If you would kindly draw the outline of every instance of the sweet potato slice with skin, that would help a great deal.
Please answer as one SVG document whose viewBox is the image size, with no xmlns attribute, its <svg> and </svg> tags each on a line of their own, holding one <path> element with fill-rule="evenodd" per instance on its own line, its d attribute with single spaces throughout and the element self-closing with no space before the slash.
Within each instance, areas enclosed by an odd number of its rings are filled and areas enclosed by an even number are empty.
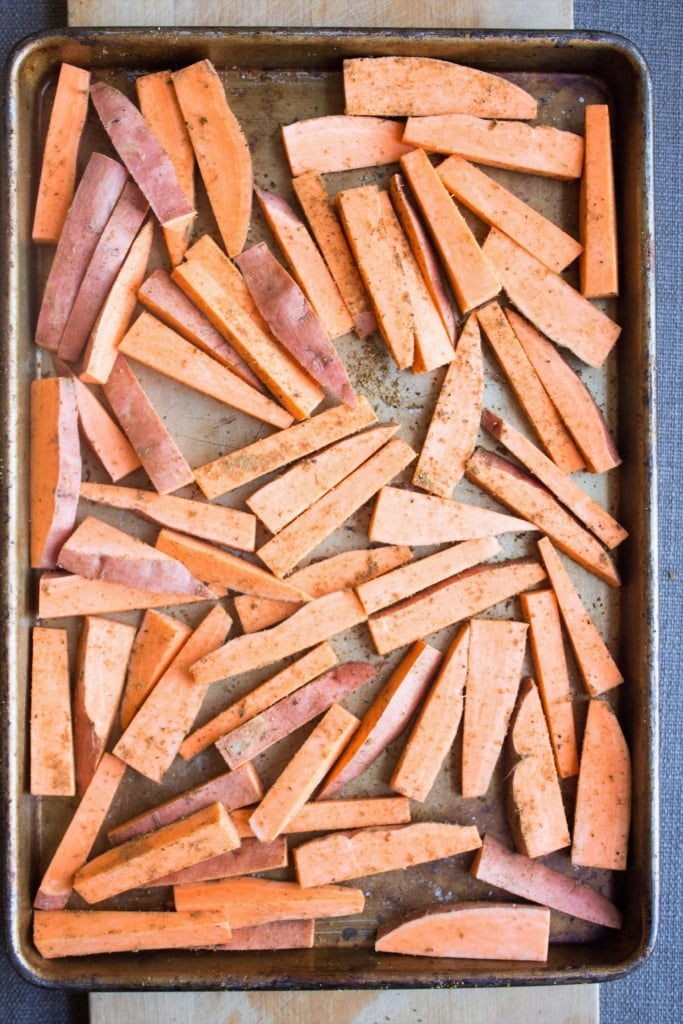
<svg viewBox="0 0 683 1024">
<path fill-rule="evenodd" d="M 359 337 L 364 338 L 377 329 L 377 324 L 370 300 L 347 242 L 333 203 L 320 173 L 313 170 L 293 178 L 292 185 L 308 222 L 309 226 L 332 276 L 335 281 L 354 323 L 354 329 Z"/>
<path fill-rule="evenodd" d="M 526 119 L 536 117 L 537 102 L 531 94 L 500 76 L 453 62 L 427 57 L 411 55 L 344 59 L 343 71 L 346 114 L 396 117 L 417 116 L 453 112 L 467 113 L 482 117 Z"/>
<path fill-rule="evenodd" d="M 334 667 L 339 659 L 329 643 L 323 642 L 258 686 L 187 736 L 178 751 L 182 757 L 188 759 L 273 705 L 322 673 Z"/>
<path fill-rule="evenodd" d="M 194 207 L 194 178 L 195 160 L 192 145 L 176 95 L 171 72 L 166 70 L 138 76 L 135 81 L 136 94 L 141 112 L 150 129 L 166 152 L 174 165 L 177 180 L 188 200 L 190 206 Z"/>
<path fill-rule="evenodd" d="M 134 626 L 93 616 L 85 616 L 81 630 L 77 653 L 73 703 L 74 725 L 74 739 L 77 791 L 82 796 L 88 788 L 107 746 L 114 723 L 125 681 L 127 667 L 136 632 Z"/>
<path fill-rule="evenodd" d="M 456 736 L 462 716 L 464 687 L 466 679 L 469 638 L 469 626 L 464 626 L 457 634 L 455 639 L 447 651 L 434 682 L 426 696 L 413 727 L 408 737 L 390 780 L 391 788 L 409 798 L 421 802 L 426 800 L 443 762 Z"/>
<path fill-rule="evenodd" d="M 631 810 L 631 761 L 629 749 L 615 713 L 604 700 L 592 699 L 589 704 L 583 742 L 577 791 L 571 856 L 572 864 L 612 870 L 625 870 L 627 863 Z"/>
<path fill-rule="evenodd" d="M 451 543 L 485 538 L 508 532 L 523 532 L 535 529 L 533 525 L 525 521 L 478 506 L 462 503 L 436 495 L 416 493 L 401 488 L 386 486 L 379 491 L 374 507 L 368 535 L 371 541 L 393 544 L 407 544 L 416 546 Z"/>
<path fill-rule="evenodd" d="M 78 154 L 89 101 L 90 72 L 63 61 L 60 69 L 44 147 L 31 235 L 32 241 L 38 244 L 57 244 L 74 194 L 77 171 Z"/>
<path fill-rule="evenodd" d="M 145 276 L 152 246 L 154 224 L 150 218 L 143 226 L 133 242 L 106 298 L 85 347 L 80 378 L 86 382 L 105 385 L 114 367 L 118 353 L 118 344 L 125 334 L 136 306 L 138 290 Z"/>
<path fill-rule="evenodd" d="M 621 333 L 621 327 L 577 291 L 561 277 L 549 270 L 534 256 L 528 253 L 496 228 L 492 227 L 481 249 L 494 267 L 511 302 L 523 314 L 556 344 L 570 350 L 580 359 L 595 368 L 601 368 Z"/>
<path fill-rule="evenodd" d="M 131 511 L 152 522 L 221 545 L 246 551 L 254 551 L 256 517 L 240 510 L 172 495 L 163 495 L 139 488 L 116 486 L 82 481 L 80 493 L 84 500 L 114 508 Z"/>
<path fill-rule="evenodd" d="M 562 779 L 578 775 L 579 764 L 572 698 L 558 604 L 554 592 L 548 589 L 520 595 L 520 603 L 524 617 L 529 626 L 529 638 L 536 676 L 547 722 L 558 774 Z"/>
<path fill-rule="evenodd" d="M 74 889 L 89 904 L 95 903 L 129 890 L 143 886 L 161 876 L 237 847 L 240 841 L 226 811 L 221 804 L 216 803 L 144 836 L 137 837 L 108 850 L 86 864 L 75 874 Z"/>
<path fill-rule="evenodd" d="M 213 948 L 223 948 L 231 950 L 251 950 L 249 951 L 309 948 L 313 948 L 315 939 L 315 919 L 304 919 L 302 920 L 287 920 L 268 922 L 264 924 L 233 929 L 229 945 Z"/>
<path fill-rule="evenodd" d="M 299 884 L 305 888 L 358 878 L 393 870 L 402 870 L 415 865 L 453 856 L 476 849 L 482 844 L 476 827 L 428 822 L 420 822 L 398 827 L 361 829 L 350 833 L 336 833 L 303 843 L 294 849 L 294 860 Z"/>
<path fill-rule="evenodd" d="M 292 175 L 296 176 L 311 170 L 321 173 L 344 170 L 352 170 L 395 162 L 411 148 L 402 142 L 403 127 L 401 123 L 388 118 L 344 115 L 329 115 L 301 120 L 282 127 L 282 138 Z"/>
<path fill-rule="evenodd" d="M 341 791 L 346 784 L 361 775 L 405 728 L 421 701 L 442 660 L 441 652 L 418 640 L 399 664 L 366 712 L 357 730 L 327 776 L 317 798 L 323 800 L 330 798 Z"/>
<path fill-rule="evenodd" d="M 202 60 L 172 73 L 173 85 L 192 144 L 201 176 L 226 250 L 231 257 L 236 256 L 244 247 L 251 215 L 252 177 L 252 163 L 248 142 L 228 102 L 225 91 L 212 63 L 208 60 Z"/>
<path fill-rule="evenodd" d="M 288 867 L 288 853 L 287 842 L 283 835 L 270 842 L 262 842 L 254 837 L 241 837 L 240 847 L 208 859 L 197 864 L 161 877 L 153 882 L 153 886 L 171 886 L 214 881 Z"/>
<path fill-rule="evenodd" d="M 252 804 L 263 797 L 263 788 L 257 772 L 250 762 L 235 771 L 226 772 L 194 787 L 110 829 L 107 834 L 110 844 L 117 845 L 138 836 L 147 834 L 217 802 L 222 804 L 229 811 Z"/>
<path fill-rule="evenodd" d="M 584 461 L 522 347 L 498 303 L 493 302 L 477 311 L 477 319 L 529 423 L 548 455 L 562 472 L 566 474 L 584 469 Z"/>
<path fill-rule="evenodd" d="M 314 309 L 302 288 L 277 260 L 263 241 L 262 242 L 243 251 L 236 260 L 258 308 L 274 335 L 314 379 L 340 401 L 352 406 L 355 404 L 355 394 L 344 365 L 331 341 L 330 336 L 318 312 Z"/>
<path fill-rule="evenodd" d="M 551 270 L 560 273 L 581 254 L 583 248 L 581 244 L 521 199 L 471 163 L 458 156 L 452 155 L 438 166 L 437 173 L 450 193 L 488 225 L 497 227 L 528 251 L 532 253 Z"/>
<path fill-rule="evenodd" d="M 579 266 L 581 294 L 589 298 L 609 297 L 618 295 L 618 250 L 616 205 L 609 107 L 605 104 L 588 104 L 585 108 L 585 155 L 579 202 L 580 231 L 584 246 Z"/>
<path fill-rule="evenodd" d="M 126 770 L 126 765 L 111 754 L 104 752 L 89 785 L 85 791 L 41 881 L 33 906 L 42 910 L 64 910 L 72 893 L 74 874 L 85 864 Z"/>
<path fill-rule="evenodd" d="M 217 649 L 224 642 L 233 621 L 220 605 L 215 605 L 199 624 L 161 677 L 116 744 L 114 753 L 141 774 L 159 783 L 173 761 L 201 706 L 206 690 L 194 680 L 189 671 L 189 666 L 206 654 Z M 169 866 L 168 871 L 177 869 Z"/>
<path fill-rule="evenodd" d="M 476 163 L 564 180 L 572 180 L 580 177 L 583 165 L 584 141 L 580 135 L 544 125 L 533 126 L 516 121 L 495 121 L 470 115 L 453 113 L 426 117 L 412 117 L 407 120 L 402 140 L 409 145 L 441 153 L 458 155 Z"/>
<path fill-rule="evenodd" d="M 485 409 L 482 415 L 482 426 L 499 441 L 545 486 L 607 547 L 614 548 L 628 536 L 627 531 L 604 509 L 564 473 L 523 435 L 501 417 Z"/>
<path fill-rule="evenodd" d="M 462 767 L 462 795 L 466 798 L 484 796 L 488 790 L 494 770 L 499 758 L 521 681 L 522 667 L 526 646 L 527 624 L 509 620 L 473 618 L 470 624 L 469 648 L 463 726 Z"/>
<path fill-rule="evenodd" d="M 481 405 L 484 387 L 484 374 L 479 326 L 476 316 L 470 316 L 459 337 L 453 358 L 446 371 L 412 478 L 413 485 L 443 498 L 450 498 L 455 487 L 464 474 L 466 463 L 474 448 L 481 416 Z"/>
<path fill-rule="evenodd" d="M 378 548 L 348 550 L 313 563 L 287 577 L 289 583 L 299 586 L 314 599 L 338 590 L 349 589 L 386 573 L 410 560 L 413 556 L 410 548 L 403 546 L 387 546 Z M 289 602 L 277 602 L 238 596 L 235 600 L 235 607 L 245 633 L 254 632 L 280 622 L 300 607 Z"/>
<path fill-rule="evenodd" d="M 379 488 L 390 481 L 416 457 L 414 450 L 400 438 L 393 438 L 358 468 L 314 503 L 296 519 L 256 551 L 260 558 L 277 576 L 284 576 L 293 569 L 295 565 L 369 500 Z"/>
<path fill-rule="evenodd" d="M 125 169 L 120 163 L 96 151 L 91 156 L 81 178 L 62 229 L 43 294 L 35 334 L 35 342 L 39 347 L 57 351 L 63 331 L 81 282 L 106 223 L 124 187 L 127 177 Z"/>
<path fill-rule="evenodd" d="M 296 690 L 223 737 L 216 745 L 223 758 L 234 769 L 249 761 L 269 747 L 325 711 L 374 677 L 376 670 L 371 664 L 360 662 L 349 662 L 334 668 Z"/>
<path fill-rule="evenodd" d="M 512 894 L 580 919 L 608 927 L 619 929 L 622 924 L 622 915 L 615 905 L 589 886 L 573 877 L 568 877 L 542 863 L 509 849 L 489 834 L 485 836 L 470 868 L 470 873 L 482 882 L 503 889 Z"/>
<path fill-rule="evenodd" d="M 424 150 L 417 149 L 401 158 L 401 169 L 414 195 L 442 261 L 458 305 L 463 314 L 491 299 L 499 293 L 501 286 L 494 269 L 484 256 L 480 247 L 462 215 L 451 198 Z"/>
<path fill-rule="evenodd" d="M 38 597 L 38 616 L 42 619 L 62 618 L 76 615 L 103 614 L 195 603 L 207 599 L 200 596 L 193 597 L 185 593 L 155 592 L 101 580 L 93 580 L 78 574 L 47 572 L 40 577 Z M 210 591 L 211 597 L 217 596 Z"/>
<path fill-rule="evenodd" d="M 62 567 L 93 579 L 122 583 L 128 586 L 159 592 L 179 593 L 185 592 L 190 596 L 211 597 L 212 593 L 186 569 L 182 563 L 147 544 L 100 520 L 87 516 L 67 540 L 60 550 L 58 561 Z"/>
<path fill-rule="evenodd" d="M 506 903 L 482 902 L 440 903 L 414 912 L 401 920 L 384 925 L 378 930 L 374 951 L 421 956 L 495 960 L 546 961 L 548 956 L 550 915 L 548 908 Z"/>
<path fill-rule="evenodd" d="M 353 326 L 353 321 L 339 290 L 323 258 L 307 228 L 284 199 L 272 192 L 256 188 L 255 193 L 261 209 L 282 251 L 295 279 L 330 338 L 335 339 L 349 332 Z"/>
<path fill-rule="evenodd" d="M 39 626 L 32 629 L 31 691 L 30 710 L 30 792 L 36 796 L 73 796 L 75 792 L 75 769 L 70 678 L 66 629 Z"/>
<path fill-rule="evenodd" d="M 623 682 L 623 677 L 605 643 L 587 611 L 567 571 L 563 565 L 549 538 L 545 537 L 538 542 L 538 548 L 557 599 L 564 624 L 580 673 L 587 691 L 592 696 L 597 696 Z"/>
<path fill-rule="evenodd" d="M 254 388 L 227 367 L 223 366 L 148 312 L 143 311 L 118 344 L 119 352 L 194 390 L 200 392 L 265 423 L 280 428 L 290 426 L 293 420 L 292 415 L 260 391 Z"/>
<path fill-rule="evenodd" d="M 527 519 L 543 532 L 562 550 L 585 568 L 613 587 L 620 586 L 620 577 L 609 555 L 595 537 L 582 527 L 559 503 L 548 489 L 523 470 L 487 449 L 479 448 L 468 460 L 466 476 L 499 501 Z"/>
<path fill-rule="evenodd" d="M 152 484 L 159 493 L 168 494 L 194 481 L 194 474 L 152 405 L 147 395 L 123 356 L 117 355 L 111 372 L 104 386 L 105 395 L 118 421 L 139 457 Z"/>
<path fill-rule="evenodd" d="M 222 912 L 213 910 L 202 913 L 183 913 L 162 911 L 74 910 L 39 910 L 34 913 L 33 940 L 41 956 L 47 958 L 128 952 L 143 950 L 206 947 L 226 948 L 226 944 L 231 944 L 231 928 Z"/>
<path fill-rule="evenodd" d="M 332 704 L 270 787 L 249 819 L 249 823 L 256 836 L 263 842 L 271 842 L 284 831 L 289 822 L 313 793 L 329 769 L 360 725 L 359 719 L 338 704 Z"/>
<path fill-rule="evenodd" d="M 154 609 L 147 609 L 135 637 L 129 661 L 124 689 L 120 704 L 119 717 L 121 728 L 125 730 L 137 711 L 172 661 L 191 633 L 191 628 L 181 621 Z"/>
<path fill-rule="evenodd" d="M 359 913 L 363 910 L 365 899 L 361 890 L 344 886 L 328 885 L 303 890 L 296 882 L 254 878 L 243 878 L 192 885 L 174 887 L 174 899 L 176 910 L 198 910 L 205 907 L 219 907 L 229 920 L 238 928 L 285 919 L 320 918 L 343 916 Z"/>
<path fill-rule="evenodd" d="M 75 526 L 82 464 L 78 428 L 78 412 L 75 388 L 72 380 L 59 377 L 32 381 L 30 389 L 30 563 L 32 568 L 55 568 L 59 551 Z"/>
<path fill-rule="evenodd" d="M 408 799 L 402 796 L 347 799 L 339 798 L 332 800 L 315 800 L 307 802 L 287 824 L 282 832 L 292 834 L 310 832 L 325 832 L 337 830 L 350 830 L 381 825 L 404 824 L 411 821 L 410 805 Z M 233 815 L 233 820 L 242 837 L 253 834 L 248 823 L 248 809 L 238 809 Z"/>
<path fill-rule="evenodd" d="M 508 742 L 512 767 L 506 777 L 509 816 L 517 848 L 528 857 L 539 857 L 568 846 L 571 841 L 546 721 L 537 688 L 533 680 L 525 678 L 522 682 L 515 710 L 511 720 Z"/>
<path fill-rule="evenodd" d="M 277 434 L 262 438 L 242 448 L 227 454 L 195 470 L 196 479 L 205 496 L 210 500 L 237 487 L 250 482 L 274 470 L 282 468 L 368 426 L 376 421 L 376 414 L 366 399 L 360 395 L 354 408 L 343 405 L 326 410 Z"/>
<path fill-rule="evenodd" d="M 545 572 L 534 559 L 522 558 L 489 565 L 475 567 L 439 584 L 416 596 L 369 617 L 368 625 L 377 653 L 385 654 L 421 637 L 435 633 L 448 626 L 477 614 L 531 587 L 545 579 Z"/>
<path fill-rule="evenodd" d="M 619 465 L 621 461 L 603 415 L 585 385 L 552 343 L 541 335 L 534 327 L 512 309 L 506 309 L 505 313 L 526 353 L 582 454 L 589 470 L 597 473 L 606 471 Z"/>
</svg>

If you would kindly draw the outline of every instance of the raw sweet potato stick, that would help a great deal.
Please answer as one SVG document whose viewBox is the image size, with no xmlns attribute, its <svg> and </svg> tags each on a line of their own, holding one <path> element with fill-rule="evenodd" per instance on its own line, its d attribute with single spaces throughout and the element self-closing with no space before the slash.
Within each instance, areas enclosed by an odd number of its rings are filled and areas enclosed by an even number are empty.
<svg viewBox="0 0 683 1024">
<path fill-rule="evenodd" d="M 141 75 L 135 79 L 135 85 L 137 97 L 141 112 L 151 130 L 170 158 L 174 166 L 178 182 L 186 196 L 190 205 L 194 207 L 194 178 L 195 160 L 192 146 L 174 88 L 171 71 L 166 70 Z"/>
<path fill-rule="evenodd" d="M 191 628 L 179 620 L 154 609 L 147 609 L 135 637 L 128 665 L 125 684 L 120 704 L 119 719 L 122 730 L 125 730 L 144 701 L 177 654 L 191 633 Z"/>
<path fill-rule="evenodd" d="M 241 842 L 238 848 L 216 856 L 158 878 L 151 885 L 156 886 L 171 886 L 220 880 L 288 867 L 289 860 L 287 842 L 283 835 L 270 842 L 262 842 L 254 837 L 241 837 Z"/>
<path fill-rule="evenodd" d="M 160 607 L 169 607 L 207 600 L 201 595 L 192 597 L 186 593 L 155 592 L 101 580 L 93 579 L 77 574 L 45 572 L 40 578 L 38 592 L 38 617 L 44 619 L 91 614 L 107 614 L 126 611 Z"/>
<path fill-rule="evenodd" d="M 75 792 L 75 771 L 70 678 L 66 629 L 39 626 L 32 629 L 31 693 L 30 708 L 30 792 L 37 796 L 73 796 Z"/>
<path fill-rule="evenodd" d="M 282 138 L 292 175 L 297 176 L 311 170 L 321 173 L 370 167 L 395 162 L 411 148 L 402 142 L 403 123 L 387 118 L 338 114 L 300 120 L 282 127 Z"/>
<path fill-rule="evenodd" d="M 618 257 L 616 205 L 609 107 L 605 104 L 587 104 L 585 108 L 585 156 L 579 203 L 580 231 L 584 247 L 579 264 L 581 293 L 588 298 L 610 297 L 618 294 Z"/>
<path fill-rule="evenodd" d="M 30 389 L 30 563 L 32 568 L 55 568 L 59 551 L 75 526 L 81 473 L 81 459 L 76 392 L 73 382 L 68 378 L 56 377 L 32 381 Z"/>
</svg>

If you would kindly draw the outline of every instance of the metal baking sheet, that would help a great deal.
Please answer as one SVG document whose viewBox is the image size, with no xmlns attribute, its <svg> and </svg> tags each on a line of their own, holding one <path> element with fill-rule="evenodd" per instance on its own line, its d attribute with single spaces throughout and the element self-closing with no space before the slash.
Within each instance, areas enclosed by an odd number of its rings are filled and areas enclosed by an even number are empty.
<svg viewBox="0 0 683 1024">
<path fill-rule="evenodd" d="M 7 498 L 3 589 L 6 641 L 3 789 L 8 808 L 6 888 L 9 948 L 17 969 L 36 983 L 88 989 L 185 988 L 267 989 L 478 986 L 607 980 L 645 961 L 656 933 L 657 861 L 657 775 L 656 516 L 651 102 L 648 72 L 638 53 L 623 39 L 582 34 L 410 31 L 165 30 L 75 32 L 35 37 L 18 46 L 7 68 L 4 185 L 6 259 L 3 266 L 4 326 L 3 422 L 7 439 L 3 467 Z M 585 870 L 580 875 L 615 899 L 626 915 L 623 929 L 616 934 L 555 914 L 549 961 L 538 965 L 377 956 L 372 949 L 376 925 L 433 900 L 485 896 L 488 890 L 467 875 L 468 856 L 361 880 L 367 906 L 360 918 L 320 922 L 313 950 L 270 953 L 166 952 L 44 961 L 30 940 L 32 898 L 75 804 L 65 798 L 35 799 L 27 791 L 28 658 L 31 626 L 36 623 L 36 575 L 28 569 L 28 381 L 51 371 L 48 360 L 32 344 L 32 331 L 50 256 L 30 243 L 30 224 L 45 130 L 59 64 L 68 60 L 132 94 L 136 75 L 209 57 L 218 69 L 253 151 L 256 184 L 293 198 L 279 133 L 281 123 L 342 110 L 341 60 L 348 55 L 419 54 L 450 59 L 508 75 L 539 96 L 541 122 L 581 132 L 585 102 L 609 102 L 613 117 L 621 250 L 621 295 L 605 307 L 625 328 L 617 349 L 601 372 L 581 369 L 616 434 L 624 464 L 617 472 L 584 480 L 630 530 L 617 557 L 624 584 L 618 593 L 592 581 L 584 571 L 569 567 L 627 678 L 614 696 L 634 759 L 634 811 L 629 869 L 620 876 Z M 348 336 L 339 345 L 353 379 L 375 406 L 380 420 L 399 418 L 406 441 L 419 445 L 442 374 L 397 374 L 377 337 L 361 342 Z M 138 373 L 192 466 L 200 464 L 255 437 L 254 423 L 136 366 Z M 463 800 L 458 793 L 457 743 L 426 805 L 413 805 L 414 819 L 452 820 L 508 835 L 501 799 L 502 768 L 485 800 Z M 176 762 L 160 787 L 130 773 L 107 818 L 107 828 L 226 767 L 213 748 L 188 764 Z M 534 205 L 575 233 L 577 185 L 527 178 L 523 186 Z M 361 714 L 404 652 L 378 659 L 363 626 L 333 642 L 342 660 L 360 656 L 379 665 L 378 679 L 347 704 Z M 400 740 L 347 792 L 384 794 Z M 212 687 L 200 716 L 204 721 L 244 689 L 271 674 L 264 672 Z M 310 559 L 361 543 L 370 512 L 367 506 Z M 488 359 L 486 402 L 523 426 L 495 364 Z M 266 784 L 275 777 L 299 736 L 278 745 L 256 765 Z M 164 907 L 170 893 L 149 889 L 113 901 L 120 908 Z M 388 177 L 387 168 L 331 176 L 331 189 Z M 87 124 L 81 159 L 95 148 L 111 150 L 93 114 Z M 97 509 L 97 514 L 151 539 L 154 530 L 123 514 Z M 509 554 L 532 552 L 534 538 L 519 536 L 505 540 Z M 486 497 L 462 483 L 454 496 L 486 505 Z M 215 230 L 209 209 L 203 205 L 195 233 Z M 270 237 L 256 212 L 249 241 Z M 444 649 L 454 633 L 452 628 L 428 639 Z M 489 614 L 519 616 L 514 600 Z M 580 727 L 586 701 L 574 678 Z M 248 488 L 221 499 L 239 505 Z M 85 473 L 97 478 L 101 470 L 86 461 Z M 187 621 L 197 621 L 198 610 L 188 609 Z M 94 853 L 107 847 L 101 834 Z"/>
</svg>

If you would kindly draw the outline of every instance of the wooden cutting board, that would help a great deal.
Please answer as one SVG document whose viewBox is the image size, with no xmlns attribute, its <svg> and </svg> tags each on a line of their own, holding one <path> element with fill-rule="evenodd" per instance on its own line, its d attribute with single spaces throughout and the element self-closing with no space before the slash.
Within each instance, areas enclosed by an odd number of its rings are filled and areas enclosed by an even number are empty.
<svg viewBox="0 0 683 1024">
<path fill-rule="evenodd" d="M 599 986 L 584 985 L 496 990 L 401 991 L 381 992 L 306 992 L 92 993 L 90 999 L 91 1024 L 234 1024 L 293 1024 L 306 1019 L 322 1024 L 417 1024 L 420 1020 L 432 1024 L 447 1024 L 456 1019 L 461 1024 L 599 1024 Z M 430 27 L 556 29 L 573 27 L 573 0 L 424 0 L 393 2 L 389 0 L 322 0 L 274 2 L 270 0 L 158 0 L 142 3 L 138 0 L 68 0 L 70 26 L 253 25 L 362 27 Z"/>
</svg>

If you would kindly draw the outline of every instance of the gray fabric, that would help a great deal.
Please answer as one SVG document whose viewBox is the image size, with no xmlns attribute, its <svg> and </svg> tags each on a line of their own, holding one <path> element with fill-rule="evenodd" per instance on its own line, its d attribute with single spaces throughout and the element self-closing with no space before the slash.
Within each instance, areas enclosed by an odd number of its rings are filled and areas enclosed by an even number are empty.
<svg viewBox="0 0 683 1024">
<path fill-rule="evenodd" d="M 660 534 L 661 752 L 661 918 L 657 949 L 648 963 L 628 977 L 601 987 L 601 1015 L 603 1024 L 620 1024 L 637 1019 L 640 1024 L 677 1024 L 683 1020 L 683 891 L 683 856 L 679 842 L 683 785 L 683 759 L 678 738 L 683 734 L 683 707 L 675 678 L 682 659 L 681 620 L 683 577 L 683 552 L 677 528 L 683 506 L 683 419 L 676 416 L 683 369 L 683 350 L 678 339 L 683 319 L 681 278 L 682 254 L 681 188 L 683 83 L 680 71 L 680 54 L 683 50 L 683 6 L 679 0 L 583 0 L 575 0 L 575 28 L 614 32 L 628 38 L 640 48 L 649 63 L 653 77 L 656 109 L 655 136 L 658 338 Z M 19 1024 L 50 1020 L 51 1024 L 77 1024 L 87 1021 L 87 997 L 37 989 L 18 978 L 0 951 L 0 1019 Z M 12 44 L 28 32 L 66 25 L 66 4 L 44 0 L 20 4 L 3 0 L 0 27 L 0 58 L 4 61 Z"/>
</svg>

